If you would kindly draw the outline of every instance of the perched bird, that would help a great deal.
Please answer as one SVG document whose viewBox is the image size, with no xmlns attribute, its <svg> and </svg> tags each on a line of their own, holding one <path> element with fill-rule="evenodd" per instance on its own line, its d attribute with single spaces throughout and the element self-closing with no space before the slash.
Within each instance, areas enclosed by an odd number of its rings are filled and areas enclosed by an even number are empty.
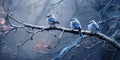
<svg viewBox="0 0 120 60">
<path fill-rule="evenodd" d="M 51 14 L 47 16 L 47 21 L 50 26 L 53 27 L 56 25 L 54 24 L 59 24 L 59 20 L 58 22 L 57 19 Z"/>
<path fill-rule="evenodd" d="M 100 31 L 100 27 L 99 26 L 95 21 L 96 20 L 94 20 L 90 21 L 90 24 L 88 26 L 88 30 L 93 33 L 94 32 L 99 32 Z"/>
<path fill-rule="evenodd" d="M 76 30 L 80 31 L 79 32 L 79 35 L 82 36 L 83 36 L 81 32 L 81 25 L 77 18 L 72 18 L 70 22 L 70 25 L 71 29 Z"/>
</svg>

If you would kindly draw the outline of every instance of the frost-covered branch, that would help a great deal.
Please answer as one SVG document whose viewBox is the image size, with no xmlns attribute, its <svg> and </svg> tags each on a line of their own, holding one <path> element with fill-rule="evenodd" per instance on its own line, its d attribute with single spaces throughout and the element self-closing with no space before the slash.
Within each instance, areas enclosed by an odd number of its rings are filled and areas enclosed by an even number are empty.
<svg viewBox="0 0 120 60">
<path fill-rule="evenodd" d="M 90 31 L 84 30 L 82 30 L 82 33 L 85 35 L 95 36 L 103 40 L 108 42 L 115 47 L 120 50 L 120 45 L 116 40 L 112 39 L 111 38 L 106 36 L 106 35 L 103 34 L 98 32 L 99 33 L 90 33 Z M 39 29 L 43 29 L 48 31 L 51 30 L 57 30 L 62 31 L 64 28 L 64 32 L 76 34 L 78 34 L 78 31 L 74 31 L 71 29 L 63 27 L 57 26 L 59 27 L 55 27 L 41 26 L 36 26 L 36 27 L 32 25 L 26 25 L 26 27 L 30 27 L 36 29 L 34 28 Z"/>
</svg>

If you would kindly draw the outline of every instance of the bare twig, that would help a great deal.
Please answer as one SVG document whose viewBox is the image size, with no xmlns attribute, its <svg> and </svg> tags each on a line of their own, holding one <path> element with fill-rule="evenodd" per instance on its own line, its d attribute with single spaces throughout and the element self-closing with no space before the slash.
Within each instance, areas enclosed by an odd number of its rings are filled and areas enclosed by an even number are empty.
<svg viewBox="0 0 120 60">
<path fill-rule="evenodd" d="M 115 49 L 111 58 L 111 60 L 115 60 L 113 59 L 115 55 L 115 54 L 117 51 L 117 49 Z"/>
<path fill-rule="evenodd" d="M 109 6 L 112 1 L 113 0 L 108 0 L 110 1 L 106 3 L 106 4 L 100 12 L 103 14 L 101 15 L 104 15 Z"/>
<path fill-rule="evenodd" d="M 120 21 L 120 17 L 113 17 L 109 19 L 107 19 L 104 21 L 98 21 L 99 24 L 103 24 L 111 21 Z"/>
<path fill-rule="evenodd" d="M 119 7 L 120 7 L 120 5 L 112 4 L 107 4 L 108 6 Z M 100 5 L 104 5 L 105 7 L 106 3 L 99 3 Z"/>
<path fill-rule="evenodd" d="M 61 0 L 56 3 L 51 5 L 57 5 L 63 2 L 65 0 Z"/>
<path fill-rule="evenodd" d="M 60 40 L 64 32 L 64 29 L 60 34 L 58 38 L 57 43 L 51 48 L 54 48 L 58 46 L 60 42 Z"/>
<path fill-rule="evenodd" d="M 27 42 L 30 40 L 33 40 L 34 35 L 40 32 L 41 32 L 41 30 L 39 31 L 33 32 L 29 32 L 33 34 L 26 40 L 22 43 L 20 44 L 22 45 L 18 46 L 16 47 L 21 47 Z"/>
<path fill-rule="evenodd" d="M 100 41 L 96 43 L 89 47 L 85 47 L 85 49 L 91 49 L 100 44 L 104 42 L 102 41 Z"/>
<path fill-rule="evenodd" d="M 52 60 L 56 60 L 56 59 L 60 60 L 64 58 L 67 53 L 75 46 L 81 41 L 82 37 L 77 38 L 74 42 L 73 42 L 62 49 L 59 54 L 52 59 Z"/>
</svg>

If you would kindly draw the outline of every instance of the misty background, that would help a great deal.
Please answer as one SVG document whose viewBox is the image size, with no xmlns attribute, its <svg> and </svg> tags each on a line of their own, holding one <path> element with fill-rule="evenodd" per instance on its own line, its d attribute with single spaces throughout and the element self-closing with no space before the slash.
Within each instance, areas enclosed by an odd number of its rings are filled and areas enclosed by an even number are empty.
<svg viewBox="0 0 120 60">
<path fill-rule="evenodd" d="M 117 32 L 119 33 L 120 25 L 119 21 L 120 19 L 120 0 L 5 0 L 5 7 L 7 11 L 11 14 L 11 16 L 20 21 L 34 25 L 43 26 L 49 26 L 46 22 L 46 16 L 51 13 L 54 14 L 60 23 L 60 24 L 56 26 L 61 26 L 65 27 L 70 28 L 69 23 L 70 23 L 70 19 L 74 17 L 79 18 L 77 19 L 81 22 L 82 28 L 83 30 L 87 30 L 87 26 L 89 23 L 89 21 L 94 20 L 98 23 L 99 23 L 100 27 L 103 30 L 101 31 L 104 35 L 105 34 L 110 37 L 114 37 L 114 33 Z M 64 33 L 60 41 L 60 43 L 57 47 L 50 50 L 43 47 L 47 45 L 47 44 L 54 45 L 56 44 L 58 38 L 54 37 L 53 35 L 46 31 L 38 33 L 33 37 L 34 39 L 29 41 L 21 48 L 17 57 L 13 53 L 17 51 L 16 45 L 26 40 L 31 34 L 28 33 L 24 30 L 26 29 L 17 29 L 16 33 L 14 30 L 12 31 L 7 35 L 0 35 L 0 42 L 5 42 L 5 44 L 1 44 L 0 47 L 0 60 L 49 60 L 59 53 L 59 52 L 56 53 L 51 55 L 37 54 L 34 50 L 45 52 L 49 52 L 53 53 L 59 50 L 59 48 L 71 43 L 73 41 L 79 36 L 69 33 Z M 104 43 L 100 44 L 89 50 L 84 50 L 84 47 L 90 46 L 101 40 L 96 37 L 92 37 L 87 36 L 89 37 L 83 38 L 83 41 L 80 47 L 79 48 L 75 47 L 65 56 L 64 60 L 119 60 L 120 58 L 120 52 L 116 50 L 117 49 L 113 47 L 108 43 Z M 19 24 L 9 18 L 5 20 L 6 22 L 6 24 L 9 28 L 9 25 L 7 21 L 8 20 L 12 23 L 16 25 L 20 25 Z M 60 31 L 50 31 L 58 35 L 60 34 Z M 3 14 L 1 14 L 0 17 L 5 18 L 7 17 Z M 0 5 L 0 11 L 3 11 L 2 5 L 1 7 Z M 115 38 L 115 39 L 119 41 L 120 39 L 120 38 L 116 37 Z M 111 20 L 111 19 L 113 20 L 109 22 L 105 22 L 103 21 Z M 1 5 L 2 3 L 2 0 L 0 0 Z"/>
</svg>

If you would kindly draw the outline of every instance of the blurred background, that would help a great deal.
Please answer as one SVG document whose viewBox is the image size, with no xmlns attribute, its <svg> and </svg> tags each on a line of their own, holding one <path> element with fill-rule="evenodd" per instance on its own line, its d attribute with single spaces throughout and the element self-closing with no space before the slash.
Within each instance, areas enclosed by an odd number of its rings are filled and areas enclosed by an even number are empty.
<svg viewBox="0 0 120 60">
<path fill-rule="evenodd" d="M 13 24 L 18 25 L 19 27 L 19 23 L 17 23 L 9 18 L 6 17 L 5 12 L 2 5 L 4 1 L 5 8 L 10 15 L 14 18 L 20 21 L 34 25 L 43 26 L 49 26 L 46 22 L 46 16 L 51 13 L 54 14 L 60 23 L 58 26 L 61 26 L 69 28 L 70 20 L 71 18 L 76 17 L 81 22 L 82 28 L 83 30 L 87 30 L 87 26 L 89 23 L 89 21 L 94 20 L 98 23 L 99 23 L 100 27 L 102 30 L 101 32 L 106 35 L 117 40 L 119 43 L 120 37 L 120 30 L 119 32 L 120 26 L 119 27 L 120 23 L 119 24 L 120 17 L 120 0 L 4 0 L 0 0 L 0 22 L 1 26 L 0 30 L 4 30 L 9 28 L 10 26 L 8 20 Z M 53 35 L 46 31 L 36 34 L 33 38 L 33 40 L 31 40 L 24 44 L 20 50 L 19 49 L 19 53 L 16 57 L 15 53 L 17 50 L 17 49 L 16 45 L 23 42 L 28 39 L 31 34 L 30 34 L 24 30 L 26 29 L 20 28 L 22 29 L 17 29 L 16 33 L 15 30 L 12 31 L 8 34 L 1 32 L 0 35 L 0 60 L 50 60 L 59 53 L 59 48 L 60 48 L 74 41 L 79 36 L 69 33 L 63 33 L 63 35 L 60 40 L 60 44 L 58 44 L 58 46 L 52 49 L 48 49 L 44 48 L 44 46 L 49 45 L 55 45 L 57 42 L 58 38 L 54 37 Z M 89 37 L 83 38 L 83 41 L 80 47 L 79 48 L 75 47 L 65 56 L 63 60 L 119 60 L 120 58 L 120 52 L 115 48 L 108 43 L 106 42 L 105 44 L 104 42 L 98 45 L 93 48 L 88 50 L 84 50 L 85 47 L 87 47 L 91 46 L 97 42 L 101 41 L 100 40 L 99 38 L 91 36 L 87 36 Z M 52 53 L 56 52 L 56 53 L 51 55 L 39 54 L 34 51 L 50 52 Z M 60 31 L 49 31 L 59 35 L 60 33 Z"/>
</svg>

